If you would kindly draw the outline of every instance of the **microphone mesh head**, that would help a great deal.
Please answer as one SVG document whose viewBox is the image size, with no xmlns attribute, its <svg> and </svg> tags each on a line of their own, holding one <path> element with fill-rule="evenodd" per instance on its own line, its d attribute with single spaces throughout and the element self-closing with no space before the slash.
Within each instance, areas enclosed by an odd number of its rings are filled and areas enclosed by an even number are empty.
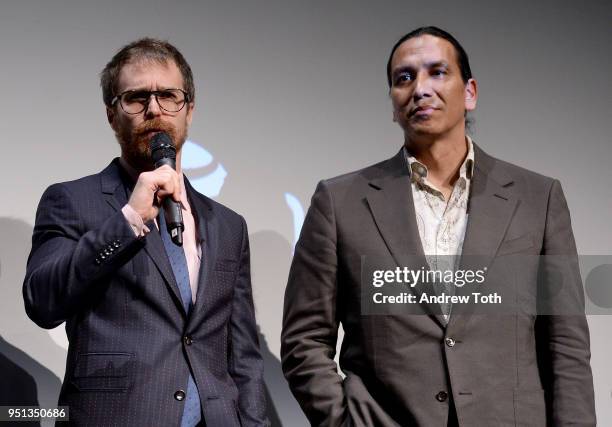
<svg viewBox="0 0 612 427">
<path fill-rule="evenodd" d="M 169 135 L 165 132 L 161 132 L 154 135 L 150 142 L 150 146 L 152 158 L 153 162 L 155 163 L 164 158 L 175 159 L 176 157 L 176 150 L 174 145 Z"/>
</svg>

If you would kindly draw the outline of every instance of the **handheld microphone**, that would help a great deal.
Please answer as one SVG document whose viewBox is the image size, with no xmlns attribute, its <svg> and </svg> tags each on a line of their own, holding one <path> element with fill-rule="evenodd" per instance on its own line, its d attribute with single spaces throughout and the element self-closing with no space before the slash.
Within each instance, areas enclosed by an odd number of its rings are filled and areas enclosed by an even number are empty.
<svg viewBox="0 0 612 427">
<path fill-rule="evenodd" d="M 161 132 L 154 135 L 150 142 L 150 146 L 153 163 L 156 169 L 166 164 L 176 171 L 176 149 L 171 139 L 166 132 Z M 184 225 L 180 203 L 176 202 L 169 196 L 162 200 L 166 225 L 169 234 L 173 242 L 178 246 L 182 246 L 183 242 L 182 234 L 184 230 Z"/>
</svg>

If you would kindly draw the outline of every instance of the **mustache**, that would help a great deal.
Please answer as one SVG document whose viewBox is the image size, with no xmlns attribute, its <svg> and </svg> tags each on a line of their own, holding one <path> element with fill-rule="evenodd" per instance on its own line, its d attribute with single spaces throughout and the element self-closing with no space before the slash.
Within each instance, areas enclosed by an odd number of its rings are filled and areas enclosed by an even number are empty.
<svg viewBox="0 0 612 427">
<path fill-rule="evenodd" d="M 159 118 L 155 118 L 144 122 L 135 127 L 132 132 L 135 137 L 141 137 L 150 132 L 155 131 L 167 133 L 175 143 L 176 128 L 173 125 L 163 121 Z"/>
</svg>

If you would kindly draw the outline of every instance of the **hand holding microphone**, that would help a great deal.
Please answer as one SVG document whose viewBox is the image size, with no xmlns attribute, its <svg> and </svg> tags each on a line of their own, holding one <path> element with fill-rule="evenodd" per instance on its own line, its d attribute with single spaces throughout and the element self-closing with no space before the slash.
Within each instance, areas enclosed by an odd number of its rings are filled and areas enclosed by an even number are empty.
<svg viewBox="0 0 612 427">
<path fill-rule="evenodd" d="M 180 202 L 180 179 L 175 169 L 176 150 L 168 134 L 163 132 L 154 135 L 150 143 L 151 151 L 155 170 L 141 173 L 128 203 L 141 217 L 145 223 L 158 217 L 160 202 L 164 209 L 165 220 L 170 236 L 175 244 L 182 246 L 182 234 L 184 227 Z"/>
</svg>

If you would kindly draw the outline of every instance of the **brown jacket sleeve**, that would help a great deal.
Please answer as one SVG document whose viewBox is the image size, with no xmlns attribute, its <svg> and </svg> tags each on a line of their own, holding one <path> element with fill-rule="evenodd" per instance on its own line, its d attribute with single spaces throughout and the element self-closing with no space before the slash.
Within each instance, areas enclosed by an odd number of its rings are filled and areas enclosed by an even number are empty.
<svg viewBox="0 0 612 427">
<path fill-rule="evenodd" d="M 312 425 L 317 426 L 336 426 L 344 424 L 348 416 L 341 378 L 334 360 L 337 337 L 338 323 L 336 308 L 337 290 L 336 278 L 337 274 L 337 234 L 331 195 L 322 181 L 315 192 L 302 229 L 300 238 L 296 246 L 285 295 L 281 344 L 282 368 L 293 393 Z"/>
</svg>

